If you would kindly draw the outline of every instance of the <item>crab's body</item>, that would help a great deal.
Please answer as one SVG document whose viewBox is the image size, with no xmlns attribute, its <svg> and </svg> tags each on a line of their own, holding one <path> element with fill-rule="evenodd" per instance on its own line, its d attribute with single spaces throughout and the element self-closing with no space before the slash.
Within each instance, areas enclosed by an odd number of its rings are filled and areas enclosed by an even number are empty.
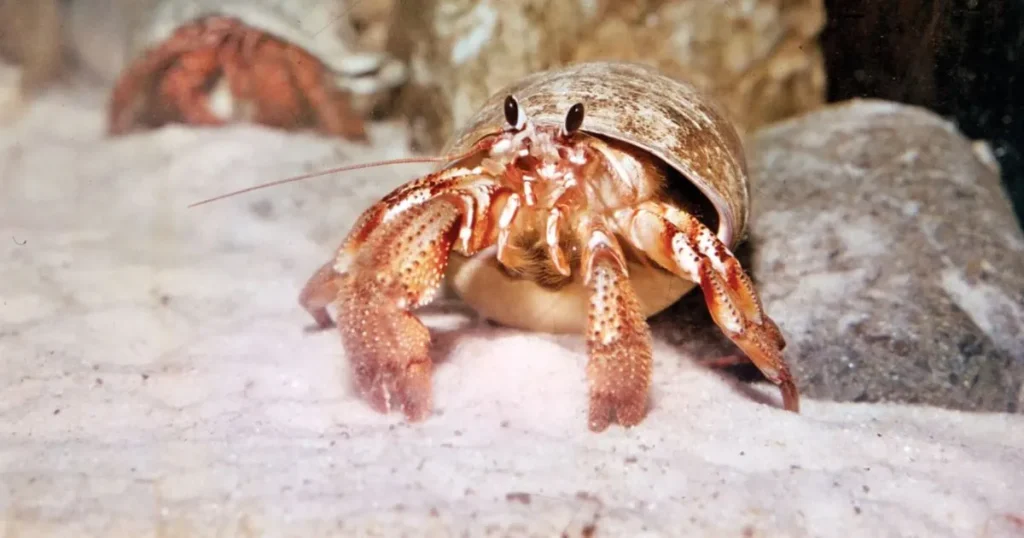
<svg viewBox="0 0 1024 538">
<path fill-rule="evenodd" d="M 428 355 L 429 333 L 410 311 L 431 301 L 447 273 L 456 292 L 485 316 L 526 330 L 586 332 L 589 356 L 590 428 L 602 431 L 615 416 L 622 425 L 638 424 L 645 414 L 651 371 L 651 338 L 645 319 L 699 284 L 715 320 L 767 376 L 782 387 L 785 407 L 796 411 L 799 398 L 780 353 L 785 344 L 776 326 L 764 313 L 752 284 L 728 249 L 744 234 L 748 209 L 746 172 L 737 136 L 721 115 L 690 87 L 634 64 L 585 63 L 533 76 L 495 96 L 448 148 L 462 156 L 431 174 L 400 187 L 362 215 L 332 261 L 322 267 L 308 283 L 299 300 L 323 327 L 331 323 L 325 307 L 332 302 L 338 307 L 337 322 L 364 396 L 381 411 L 399 407 L 411 420 L 427 417 L 431 407 L 431 363 Z M 584 103 L 597 109 L 584 118 Z"/>
</svg>

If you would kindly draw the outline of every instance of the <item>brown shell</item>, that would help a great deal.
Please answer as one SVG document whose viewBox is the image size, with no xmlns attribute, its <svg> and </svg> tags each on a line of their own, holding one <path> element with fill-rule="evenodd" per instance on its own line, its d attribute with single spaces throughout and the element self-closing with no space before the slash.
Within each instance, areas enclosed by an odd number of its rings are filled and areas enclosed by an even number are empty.
<svg viewBox="0 0 1024 538">
<path fill-rule="evenodd" d="M 507 95 L 512 94 L 535 124 L 562 124 L 569 108 L 577 102 L 584 103 L 586 113 L 580 130 L 627 142 L 647 151 L 675 168 L 696 185 L 714 205 L 720 215 L 718 237 L 732 248 L 745 236 L 749 213 L 749 180 L 741 141 L 737 133 L 720 108 L 690 84 L 663 75 L 652 68 L 640 64 L 624 62 L 585 62 L 534 74 L 493 94 L 463 128 L 456 132 L 445 149 L 444 154 L 463 153 L 484 135 L 506 128 L 502 104 Z"/>
</svg>

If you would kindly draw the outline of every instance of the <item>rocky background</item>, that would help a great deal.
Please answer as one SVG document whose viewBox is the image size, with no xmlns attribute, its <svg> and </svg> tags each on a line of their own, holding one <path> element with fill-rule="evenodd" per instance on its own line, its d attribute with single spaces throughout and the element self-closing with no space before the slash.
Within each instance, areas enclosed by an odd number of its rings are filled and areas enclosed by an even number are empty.
<svg viewBox="0 0 1024 538">
<path fill-rule="evenodd" d="M 397 2 L 388 49 L 410 65 L 411 81 L 402 93 L 401 112 L 413 127 L 413 142 L 424 151 L 438 151 L 456 125 L 460 125 L 491 93 L 529 73 L 574 61 L 616 59 L 642 62 L 692 82 L 715 95 L 744 132 L 819 106 L 825 101 L 825 71 L 817 38 L 826 21 L 822 0 L 759 0 L 752 2 L 709 2 L 705 0 L 651 0 L 625 3 L 607 0 L 523 0 L 499 2 L 472 0 L 427 0 L 416 2 Z"/>
</svg>

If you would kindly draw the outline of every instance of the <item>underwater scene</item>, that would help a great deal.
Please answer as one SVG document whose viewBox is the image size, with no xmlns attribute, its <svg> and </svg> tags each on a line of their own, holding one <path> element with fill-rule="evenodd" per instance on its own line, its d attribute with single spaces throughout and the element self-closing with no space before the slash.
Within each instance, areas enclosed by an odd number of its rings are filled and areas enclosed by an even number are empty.
<svg viewBox="0 0 1024 538">
<path fill-rule="evenodd" d="M 1024 2 L 1002 0 L 0 0 L 0 528 L 3 536 L 144 537 L 198 536 L 437 537 L 1024 537 L 1024 49 Z"/>
</svg>

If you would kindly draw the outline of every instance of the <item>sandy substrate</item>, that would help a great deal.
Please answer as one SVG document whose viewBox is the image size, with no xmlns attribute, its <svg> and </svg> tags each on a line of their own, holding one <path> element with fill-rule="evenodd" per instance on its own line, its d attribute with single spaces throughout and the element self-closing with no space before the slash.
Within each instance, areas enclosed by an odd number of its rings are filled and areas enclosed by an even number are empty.
<svg viewBox="0 0 1024 538">
<path fill-rule="evenodd" d="M 306 333 L 310 321 L 295 301 L 300 287 L 341 238 L 358 211 L 424 167 L 401 166 L 309 181 L 187 210 L 188 203 L 226 191 L 326 166 L 404 155 L 405 133 L 391 125 L 373 127 L 374 149 L 247 126 L 213 131 L 174 128 L 118 140 L 103 139 L 101 96 L 80 91 L 47 95 L 0 137 L 0 536 L 523 536 L 578 536 L 593 528 L 598 536 L 869 536 L 973 537 L 1024 536 L 1024 416 L 962 413 L 912 406 L 839 404 L 806 400 L 801 416 L 780 411 L 774 388 L 741 386 L 658 343 L 652 411 L 640 428 L 587 432 L 583 339 L 539 336 L 488 326 L 452 302 L 441 303 L 423 316 L 437 332 L 436 416 L 419 426 L 376 414 L 353 395 L 335 332 Z"/>
</svg>

